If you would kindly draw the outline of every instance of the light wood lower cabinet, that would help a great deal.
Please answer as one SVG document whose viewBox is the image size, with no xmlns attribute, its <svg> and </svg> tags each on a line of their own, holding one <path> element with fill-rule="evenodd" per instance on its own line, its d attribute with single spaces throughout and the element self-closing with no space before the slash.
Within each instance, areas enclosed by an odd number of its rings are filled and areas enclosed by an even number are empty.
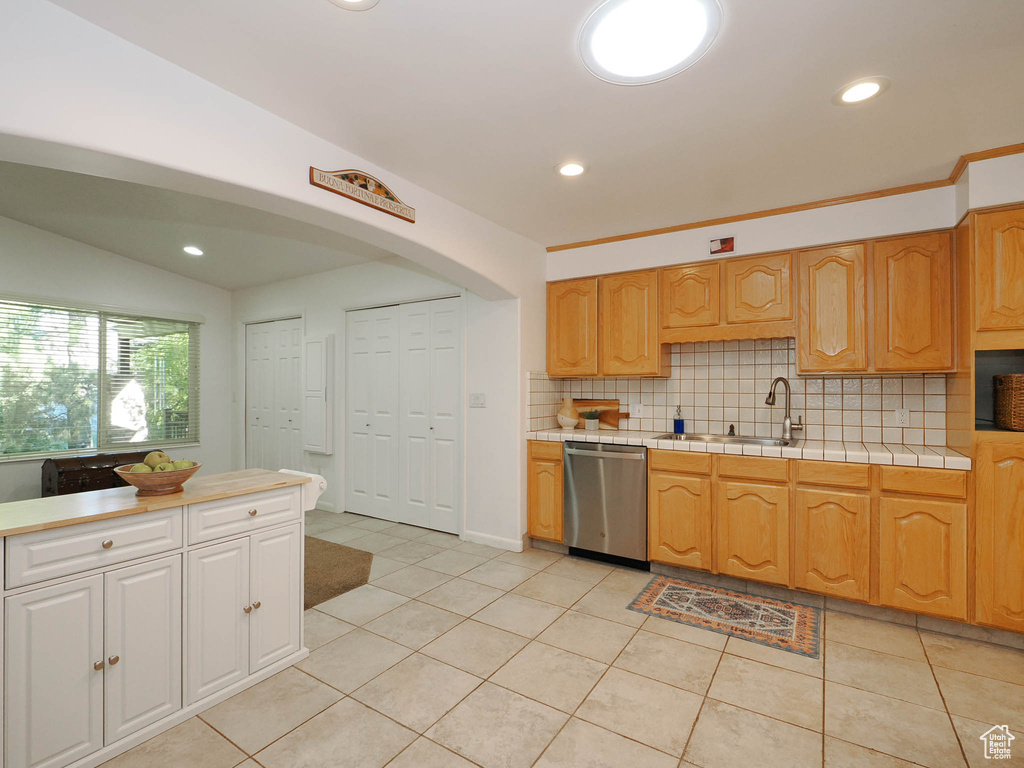
<svg viewBox="0 0 1024 768">
<path fill-rule="evenodd" d="M 1024 444 L 980 443 L 976 459 L 975 518 L 976 528 L 976 620 L 980 623 L 1011 630 L 1024 631 Z"/>
<path fill-rule="evenodd" d="M 563 499 L 564 489 L 562 447 L 562 442 L 529 441 L 528 446 L 527 509 L 528 513 L 527 532 L 530 537 L 561 543 L 564 538 Z"/>
<path fill-rule="evenodd" d="M 967 504 L 944 501 L 883 497 L 880 502 L 879 517 L 879 599 L 882 605 L 961 620 L 966 618 L 967 594 Z"/>
<path fill-rule="evenodd" d="M 706 570 L 711 569 L 712 551 L 712 521 L 711 482 L 708 477 L 653 470 L 649 473 L 648 488 L 648 556 L 651 561 Z"/>
<path fill-rule="evenodd" d="M 716 561 L 718 571 L 727 575 L 784 585 L 789 583 L 789 491 L 788 487 L 729 481 L 719 482 L 716 495 L 715 517 L 716 533 Z"/>
<path fill-rule="evenodd" d="M 870 497 L 868 493 L 845 492 L 829 489 L 801 489 L 796 492 L 795 519 L 794 582 L 797 587 L 855 600 L 868 600 L 870 591 Z"/>
</svg>

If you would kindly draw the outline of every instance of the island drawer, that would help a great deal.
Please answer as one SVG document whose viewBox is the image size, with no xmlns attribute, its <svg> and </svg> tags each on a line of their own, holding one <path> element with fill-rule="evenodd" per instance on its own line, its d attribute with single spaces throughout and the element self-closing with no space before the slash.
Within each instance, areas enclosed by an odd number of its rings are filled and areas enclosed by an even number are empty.
<svg viewBox="0 0 1024 768">
<path fill-rule="evenodd" d="M 10 589 L 180 548 L 183 540 L 183 522 L 182 507 L 168 509 L 17 535 L 6 538 L 6 587 Z"/>
<path fill-rule="evenodd" d="M 254 530 L 300 519 L 300 486 L 291 486 L 278 489 L 195 504 L 188 506 L 190 544 L 196 544 L 233 535 L 244 534 Z"/>
</svg>

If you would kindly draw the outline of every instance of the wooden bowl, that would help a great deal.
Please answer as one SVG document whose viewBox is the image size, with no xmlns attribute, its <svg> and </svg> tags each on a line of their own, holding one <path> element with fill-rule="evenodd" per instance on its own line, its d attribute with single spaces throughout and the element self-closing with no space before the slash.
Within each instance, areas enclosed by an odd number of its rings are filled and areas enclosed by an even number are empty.
<svg viewBox="0 0 1024 768">
<path fill-rule="evenodd" d="M 201 464 L 197 463 L 189 468 L 171 471 L 143 473 L 131 473 L 130 471 L 135 464 L 123 465 L 114 469 L 115 473 L 128 483 L 138 489 L 136 495 L 140 497 L 168 495 L 182 492 L 184 483 L 201 468 Z"/>
</svg>

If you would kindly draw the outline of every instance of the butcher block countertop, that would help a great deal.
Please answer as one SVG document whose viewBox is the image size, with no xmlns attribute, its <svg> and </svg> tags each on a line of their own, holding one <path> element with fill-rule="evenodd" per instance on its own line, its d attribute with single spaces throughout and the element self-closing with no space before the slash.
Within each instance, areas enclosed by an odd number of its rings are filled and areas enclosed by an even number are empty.
<svg viewBox="0 0 1024 768">
<path fill-rule="evenodd" d="M 127 487 L 27 500 L 0 504 L 0 537 L 50 529 L 210 501 L 291 486 L 301 485 L 310 482 L 311 477 L 259 469 L 250 469 L 208 476 L 196 475 L 185 484 L 183 492 L 170 495 L 138 498 L 134 487 Z"/>
</svg>

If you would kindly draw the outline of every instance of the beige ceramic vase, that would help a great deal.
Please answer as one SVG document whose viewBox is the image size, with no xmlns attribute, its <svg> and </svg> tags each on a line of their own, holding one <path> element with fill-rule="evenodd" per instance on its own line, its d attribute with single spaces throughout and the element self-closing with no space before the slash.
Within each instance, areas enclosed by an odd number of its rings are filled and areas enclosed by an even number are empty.
<svg viewBox="0 0 1024 768">
<path fill-rule="evenodd" d="M 571 430 L 575 429 L 578 423 L 579 415 L 577 410 L 573 405 L 573 400 L 570 396 L 563 399 L 561 407 L 557 413 L 557 419 L 558 423 L 563 430 Z"/>
</svg>

